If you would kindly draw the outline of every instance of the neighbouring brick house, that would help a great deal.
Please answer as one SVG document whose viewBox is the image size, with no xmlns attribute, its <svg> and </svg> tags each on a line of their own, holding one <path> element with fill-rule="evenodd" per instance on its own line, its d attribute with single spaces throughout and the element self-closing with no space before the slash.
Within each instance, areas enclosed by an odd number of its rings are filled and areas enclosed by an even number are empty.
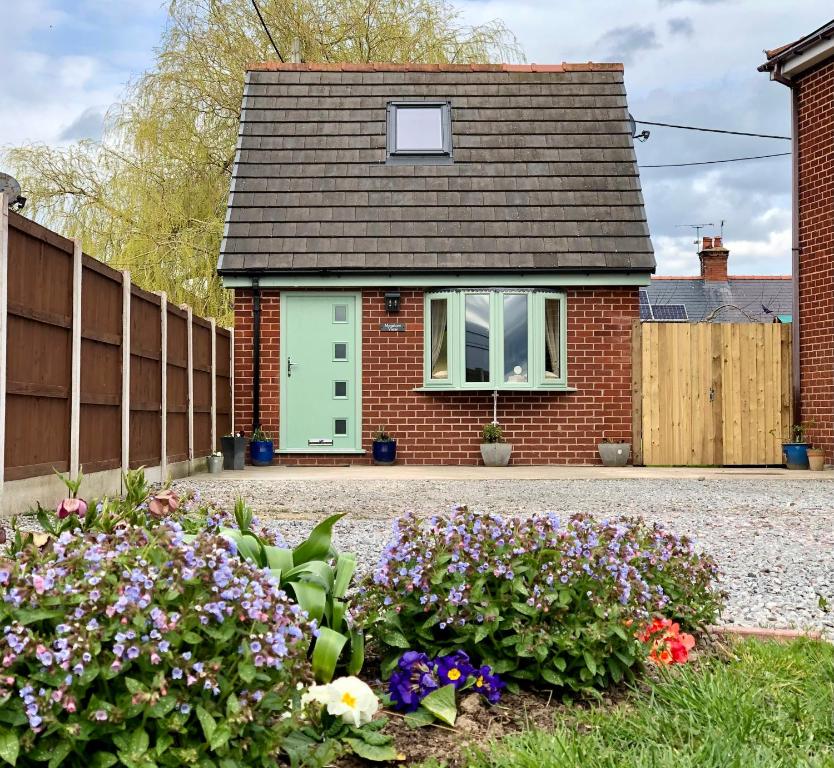
<svg viewBox="0 0 834 768">
<path fill-rule="evenodd" d="M 724 245 L 720 236 L 714 237 L 704 236 L 699 254 L 700 274 L 692 276 L 676 276 L 654 275 L 649 286 L 640 290 L 640 318 L 644 321 L 711 322 L 715 323 L 736 322 L 791 323 L 793 303 L 792 277 L 784 275 L 734 275 L 729 273 L 728 265 L 730 251 Z"/>
<path fill-rule="evenodd" d="M 794 360 L 795 410 L 802 420 L 816 422 L 809 436 L 814 444 L 825 449 L 827 463 L 834 462 L 834 19 L 819 29 L 795 42 L 767 52 L 767 60 L 759 69 L 770 73 L 770 78 L 791 88 L 793 124 L 793 228 L 793 271 L 795 290 L 794 331 Z"/>
<path fill-rule="evenodd" d="M 235 426 L 248 432 L 257 424 L 277 437 L 277 461 L 295 464 L 369 462 L 372 433 L 383 425 L 398 438 L 398 460 L 408 463 L 473 464 L 479 462 L 479 431 L 493 416 L 494 402 L 516 463 L 597 463 L 596 445 L 604 437 L 628 442 L 631 435 L 631 331 L 638 314 L 638 287 L 647 285 L 654 265 L 628 116 L 621 64 L 506 65 L 356 65 L 266 64 L 247 72 L 240 133 L 219 268 L 224 284 L 235 292 Z"/>
</svg>

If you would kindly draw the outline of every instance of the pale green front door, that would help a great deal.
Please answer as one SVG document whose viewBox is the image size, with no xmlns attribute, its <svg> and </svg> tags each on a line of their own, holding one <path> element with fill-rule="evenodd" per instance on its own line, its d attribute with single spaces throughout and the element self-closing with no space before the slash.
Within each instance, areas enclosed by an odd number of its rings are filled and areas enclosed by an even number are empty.
<svg viewBox="0 0 834 768">
<path fill-rule="evenodd" d="M 314 293 L 284 293 L 282 297 L 281 320 L 281 397 L 280 450 L 296 452 L 351 452 L 361 449 L 360 399 L 359 393 L 361 342 L 360 296 L 352 293 L 322 294 Z"/>
</svg>

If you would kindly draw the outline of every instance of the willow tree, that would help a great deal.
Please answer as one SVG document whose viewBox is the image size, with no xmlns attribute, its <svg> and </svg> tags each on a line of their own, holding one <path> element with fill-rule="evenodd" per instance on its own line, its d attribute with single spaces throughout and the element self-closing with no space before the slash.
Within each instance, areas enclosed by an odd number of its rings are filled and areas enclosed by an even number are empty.
<svg viewBox="0 0 834 768">
<path fill-rule="evenodd" d="M 135 282 L 150 289 L 166 291 L 173 302 L 188 302 L 200 313 L 229 320 L 228 300 L 214 272 L 222 233 L 246 64 L 277 57 L 251 0 L 170 0 L 168 21 L 153 67 L 128 88 L 124 99 L 107 113 L 102 141 L 82 141 L 69 147 L 25 146 L 8 150 L 6 160 L 22 184 L 36 218 L 72 236 L 82 237 L 86 250 L 118 268 L 129 269 Z M 294 40 L 299 40 L 304 60 L 319 62 L 389 61 L 394 62 L 461 63 L 519 59 L 520 52 L 514 37 L 499 20 L 469 28 L 449 0 L 259 0 L 258 7 L 278 49 L 287 59 Z"/>
</svg>

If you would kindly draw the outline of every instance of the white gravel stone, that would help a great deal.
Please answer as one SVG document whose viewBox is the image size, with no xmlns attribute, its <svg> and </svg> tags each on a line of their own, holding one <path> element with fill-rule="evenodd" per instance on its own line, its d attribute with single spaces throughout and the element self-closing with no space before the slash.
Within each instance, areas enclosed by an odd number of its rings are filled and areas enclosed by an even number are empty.
<svg viewBox="0 0 834 768">
<path fill-rule="evenodd" d="M 230 510 L 237 496 L 244 496 L 262 521 L 276 525 L 290 542 L 299 540 L 325 515 L 341 510 L 351 513 L 337 526 L 336 545 L 356 553 L 364 571 L 375 565 L 390 533 L 392 519 L 406 510 L 429 514 L 445 511 L 455 504 L 466 504 L 475 509 L 504 514 L 555 511 L 563 515 L 577 510 L 598 515 L 639 515 L 694 538 L 699 549 L 711 553 L 719 563 L 729 599 L 722 621 L 730 624 L 819 629 L 834 634 L 834 482 L 751 479 L 693 480 L 472 480 L 468 481 L 414 480 L 219 480 L 203 475 L 176 482 L 177 490 L 198 490 L 202 497 Z"/>
</svg>

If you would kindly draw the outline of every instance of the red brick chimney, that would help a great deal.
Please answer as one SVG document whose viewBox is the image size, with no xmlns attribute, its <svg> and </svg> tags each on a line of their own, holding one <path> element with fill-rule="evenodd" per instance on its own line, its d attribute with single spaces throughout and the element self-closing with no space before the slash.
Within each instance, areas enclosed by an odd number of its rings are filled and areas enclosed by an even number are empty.
<svg viewBox="0 0 834 768">
<path fill-rule="evenodd" d="M 727 282 L 728 278 L 728 260 L 729 250 L 723 246 L 721 236 L 711 237 L 703 236 L 702 249 L 699 254 L 701 269 L 701 277 L 707 281 Z"/>
</svg>

